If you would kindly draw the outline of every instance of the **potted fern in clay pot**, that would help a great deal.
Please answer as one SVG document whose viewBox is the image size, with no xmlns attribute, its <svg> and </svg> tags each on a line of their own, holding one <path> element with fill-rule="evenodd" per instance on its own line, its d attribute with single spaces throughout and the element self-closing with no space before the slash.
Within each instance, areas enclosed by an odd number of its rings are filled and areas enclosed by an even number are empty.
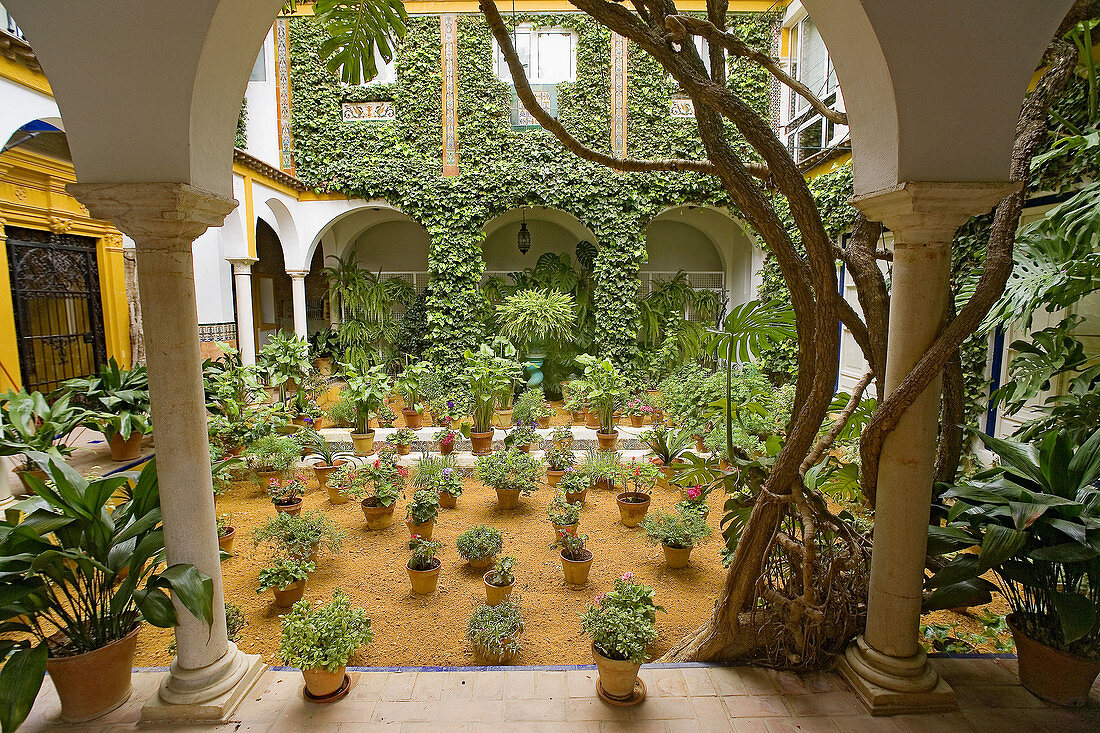
<svg viewBox="0 0 1100 733">
<path fill-rule="evenodd" d="M 517 558 L 510 556 L 504 556 L 499 559 L 493 568 L 484 574 L 483 579 L 486 590 L 486 603 L 491 607 L 509 598 L 515 582 L 514 569 Z"/>
<path fill-rule="evenodd" d="M 466 531 L 457 538 L 456 543 L 459 555 L 474 569 L 484 569 L 493 564 L 493 560 L 503 547 L 503 536 L 499 530 L 483 525 L 478 525 Z"/>
<path fill-rule="evenodd" d="M 597 694 L 617 705 L 634 705 L 645 699 L 645 687 L 638 679 L 638 672 L 642 663 L 649 659 L 648 647 L 658 636 L 655 624 L 657 611 L 665 610 L 654 602 L 654 592 L 651 588 L 635 582 L 633 573 L 628 572 L 615 582 L 615 589 L 597 597 L 596 602 L 588 606 L 582 617 L 581 630 L 592 638 L 592 651 L 599 675 Z"/>
<path fill-rule="evenodd" d="M 362 647 L 373 639 L 373 632 L 365 610 L 353 607 L 347 595 L 341 589 L 335 589 L 329 603 L 313 608 L 309 601 L 299 601 L 281 620 L 282 635 L 279 654 L 286 665 L 299 668 L 304 676 L 307 700 L 325 702 L 342 697 L 350 686 L 350 679 L 346 674 L 347 661 Z"/>
</svg>

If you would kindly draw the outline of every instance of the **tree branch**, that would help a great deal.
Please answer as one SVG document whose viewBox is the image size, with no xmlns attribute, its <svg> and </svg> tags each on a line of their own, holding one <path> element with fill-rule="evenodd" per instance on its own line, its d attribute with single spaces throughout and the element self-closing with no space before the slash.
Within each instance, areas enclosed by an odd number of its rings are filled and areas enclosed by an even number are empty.
<svg viewBox="0 0 1100 733">
<path fill-rule="evenodd" d="M 845 113 L 832 109 L 821 100 L 804 84 L 790 76 L 770 55 L 760 52 L 733 34 L 718 28 L 713 24 L 703 19 L 681 15 L 665 17 L 665 27 L 672 38 L 679 42 L 685 41 L 688 35 L 697 35 L 706 39 L 712 48 L 718 46 L 726 48 L 732 56 L 750 60 L 765 69 L 784 85 L 790 88 L 807 101 L 815 110 L 834 123 L 848 126 L 848 119 Z"/>
<path fill-rule="evenodd" d="M 800 474 L 804 476 L 807 470 L 817 463 L 825 452 L 830 448 L 844 428 L 862 400 L 862 396 L 866 388 L 870 383 L 875 375 L 873 370 L 868 370 L 854 387 L 849 400 L 826 435 L 822 437 L 803 461 L 800 467 Z"/>
<path fill-rule="evenodd" d="M 589 148 L 571 135 L 558 120 L 553 117 L 540 105 L 531 88 L 503 20 L 500 15 L 494 0 L 480 0 L 480 5 L 489 26 L 507 62 L 518 97 L 525 107 L 542 127 L 552 133 L 569 150 L 579 157 L 620 171 L 691 171 L 711 175 L 716 173 L 714 165 L 708 162 L 677 159 L 642 160 L 634 159 L 620 159 Z"/>
</svg>

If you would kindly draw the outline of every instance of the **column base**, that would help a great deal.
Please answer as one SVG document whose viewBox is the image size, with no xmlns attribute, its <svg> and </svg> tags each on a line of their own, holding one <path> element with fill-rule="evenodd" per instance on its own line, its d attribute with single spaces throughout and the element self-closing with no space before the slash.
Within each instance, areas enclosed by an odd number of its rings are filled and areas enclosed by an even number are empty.
<svg viewBox="0 0 1100 733">
<path fill-rule="evenodd" d="M 837 668 L 873 716 L 950 711 L 959 709 L 954 691 L 931 667 L 924 652 L 907 658 L 890 657 L 871 648 L 861 635 L 846 650 L 843 656 L 838 659 Z"/>
<path fill-rule="evenodd" d="M 228 717 L 256 683 L 267 667 L 258 655 L 243 654 L 230 641 L 230 650 L 223 659 L 201 670 L 179 670 L 175 661 L 163 680 L 158 691 L 142 708 L 141 721 L 192 720 L 199 721 L 222 720 Z M 210 680 L 210 671 L 212 667 L 222 671 L 221 675 Z M 205 685 L 200 686 L 200 680 L 206 681 Z"/>
</svg>

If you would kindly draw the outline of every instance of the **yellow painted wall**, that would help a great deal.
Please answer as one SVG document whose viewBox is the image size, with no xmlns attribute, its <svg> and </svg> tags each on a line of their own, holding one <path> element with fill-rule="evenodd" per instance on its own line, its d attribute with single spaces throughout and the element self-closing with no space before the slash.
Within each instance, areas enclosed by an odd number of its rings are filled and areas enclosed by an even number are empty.
<svg viewBox="0 0 1100 733">
<path fill-rule="evenodd" d="M 107 356 L 128 367 L 130 363 L 130 334 L 121 233 L 107 223 L 90 218 L 87 209 L 65 191 L 65 185 L 76 180 L 71 163 L 16 148 L 0 156 L 0 227 L 15 226 L 90 237 L 97 240 L 97 254 Z M 0 247 L 0 365 L 0 390 L 21 386 L 14 314 L 6 246 Z"/>
</svg>

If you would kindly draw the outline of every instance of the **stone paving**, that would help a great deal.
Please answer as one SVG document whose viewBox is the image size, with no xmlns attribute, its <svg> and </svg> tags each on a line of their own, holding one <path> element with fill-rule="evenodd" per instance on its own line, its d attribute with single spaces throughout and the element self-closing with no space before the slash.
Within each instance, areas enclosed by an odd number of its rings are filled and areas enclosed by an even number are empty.
<svg viewBox="0 0 1100 733">
<path fill-rule="evenodd" d="M 1089 706 L 1073 710 L 1048 706 L 1018 685 L 1014 659 L 934 659 L 933 664 L 956 691 L 960 707 L 956 713 L 871 718 L 840 678 L 832 674 L 797 675 L 760 669 L 689 665 L 644 667 L 641 674 L 648 687 L 648 700 L 633 709 L 619 709 L 604 704 L 594 695 L 595 669 L 520 668 L 429 670 L 353 670 L 354 686 L 345 699 L 324 706 L 304 701 L 299 671 L 269 669 L 228 722 L 222 724 L 148 725 L 138 722 L 142 702 L 154 694 L 163 671 L 135 671 L 132 700 L 110 715 L 79 727 L 57 723 L 59 703 L 48 679 L 22 731 L 223 731 L 244 733 L 305 730 L 329 733 L 388 731 L 396 732 L 478 733 L 568 731 L 572 733 L 605 733 L 613 731 L 676 733 L 714 732 L 761 733 L 963 732 L 968 733 L 1095 733 L 1100 730 L 1100 683 L 1094 689 Z"/>
</svg>

